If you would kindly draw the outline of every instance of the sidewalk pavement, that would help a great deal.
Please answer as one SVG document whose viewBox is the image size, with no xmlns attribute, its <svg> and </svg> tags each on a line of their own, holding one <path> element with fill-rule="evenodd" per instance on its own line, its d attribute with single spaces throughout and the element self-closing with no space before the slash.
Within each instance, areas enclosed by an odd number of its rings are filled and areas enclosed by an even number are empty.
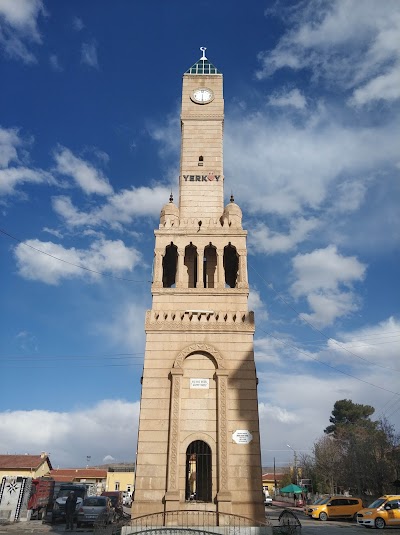
<svg viewBox="0 0 400 535">
<path fill-rule="evenodd" d="M 66 527 L 65 523 L 55 524 L 50 524 L 44 523 L 40 520 L 32 520 L 28 521 L 22 521 L 10 523 L 0 523 L 0 535 L 9 535 L 13 534 L 17 535 L 34 534 L 54 534 L 52 535 L 60 534 L 65 532 L 72 535 L 75 534 L 77 535 L 82 533 L 89 532 L 93 533 L 93 527 L 77 528 L 75 527 L 73 531 L 66 531 Z"/>
</svg>

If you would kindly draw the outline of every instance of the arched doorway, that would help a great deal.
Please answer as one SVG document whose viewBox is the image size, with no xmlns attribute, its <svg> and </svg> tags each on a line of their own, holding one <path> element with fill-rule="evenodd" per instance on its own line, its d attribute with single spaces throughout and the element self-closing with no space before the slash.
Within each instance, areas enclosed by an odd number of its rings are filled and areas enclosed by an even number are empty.
<svg viewBox="0 0 400 535">
<path fill-rule="evenodd" d="M 212 455 L 210 446 L 202 440 L 197 440 L 190 443 L 186 451 L 186 479 L 185 498 L 187 501 L 191 500 L 205 502 L 212 502 Z"/>
</svg>

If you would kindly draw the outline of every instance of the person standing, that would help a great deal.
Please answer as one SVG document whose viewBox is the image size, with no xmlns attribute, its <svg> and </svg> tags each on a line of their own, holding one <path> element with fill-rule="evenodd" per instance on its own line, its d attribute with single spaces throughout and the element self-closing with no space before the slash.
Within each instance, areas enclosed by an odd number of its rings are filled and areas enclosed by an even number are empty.
<svg viewBox="0 0 400 535">
<path fill-rule="evenodd" d="M 71 491 L 67 499 L 65 504 L 66 520 L 66 530 L 70 529 L 72 531 L 74 528 L 74 517 L 76 509 L 77 502 L 77 498 L 75 495 L 74 491 Z"/>
</svg>

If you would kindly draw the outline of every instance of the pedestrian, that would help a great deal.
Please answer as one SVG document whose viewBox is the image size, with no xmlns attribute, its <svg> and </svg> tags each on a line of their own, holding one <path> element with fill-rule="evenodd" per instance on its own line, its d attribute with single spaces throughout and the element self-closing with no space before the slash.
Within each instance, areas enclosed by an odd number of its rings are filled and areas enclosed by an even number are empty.
<svg viewBox="0 0 400 535">
<path fill-rule="evenodd" d="M 75 495 L 74 491 L 71 491 L 67 499 L 65 504 L 66 520 L 66 530 L 70 529 L 72 532 L 74 528 L 74 519 L 76 508 L 77 502 L 77 498 Z"/>
</svg>

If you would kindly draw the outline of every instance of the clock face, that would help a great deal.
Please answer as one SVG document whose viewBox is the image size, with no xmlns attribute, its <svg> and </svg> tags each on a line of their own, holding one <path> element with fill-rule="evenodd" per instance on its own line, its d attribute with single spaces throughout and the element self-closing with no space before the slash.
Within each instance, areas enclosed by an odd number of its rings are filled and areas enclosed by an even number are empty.
<svg viewBox="0 0 400 535">
<path fill-rule="evenodd" d="M 212 101 L 214 97 L 214 95 L 212 90 L 207 88 L 199 88 L 194 90 L 192 94 L 192 98 L 195 102 L 200 104 L 204 104 L 208 103 Z"/>
</svg>

